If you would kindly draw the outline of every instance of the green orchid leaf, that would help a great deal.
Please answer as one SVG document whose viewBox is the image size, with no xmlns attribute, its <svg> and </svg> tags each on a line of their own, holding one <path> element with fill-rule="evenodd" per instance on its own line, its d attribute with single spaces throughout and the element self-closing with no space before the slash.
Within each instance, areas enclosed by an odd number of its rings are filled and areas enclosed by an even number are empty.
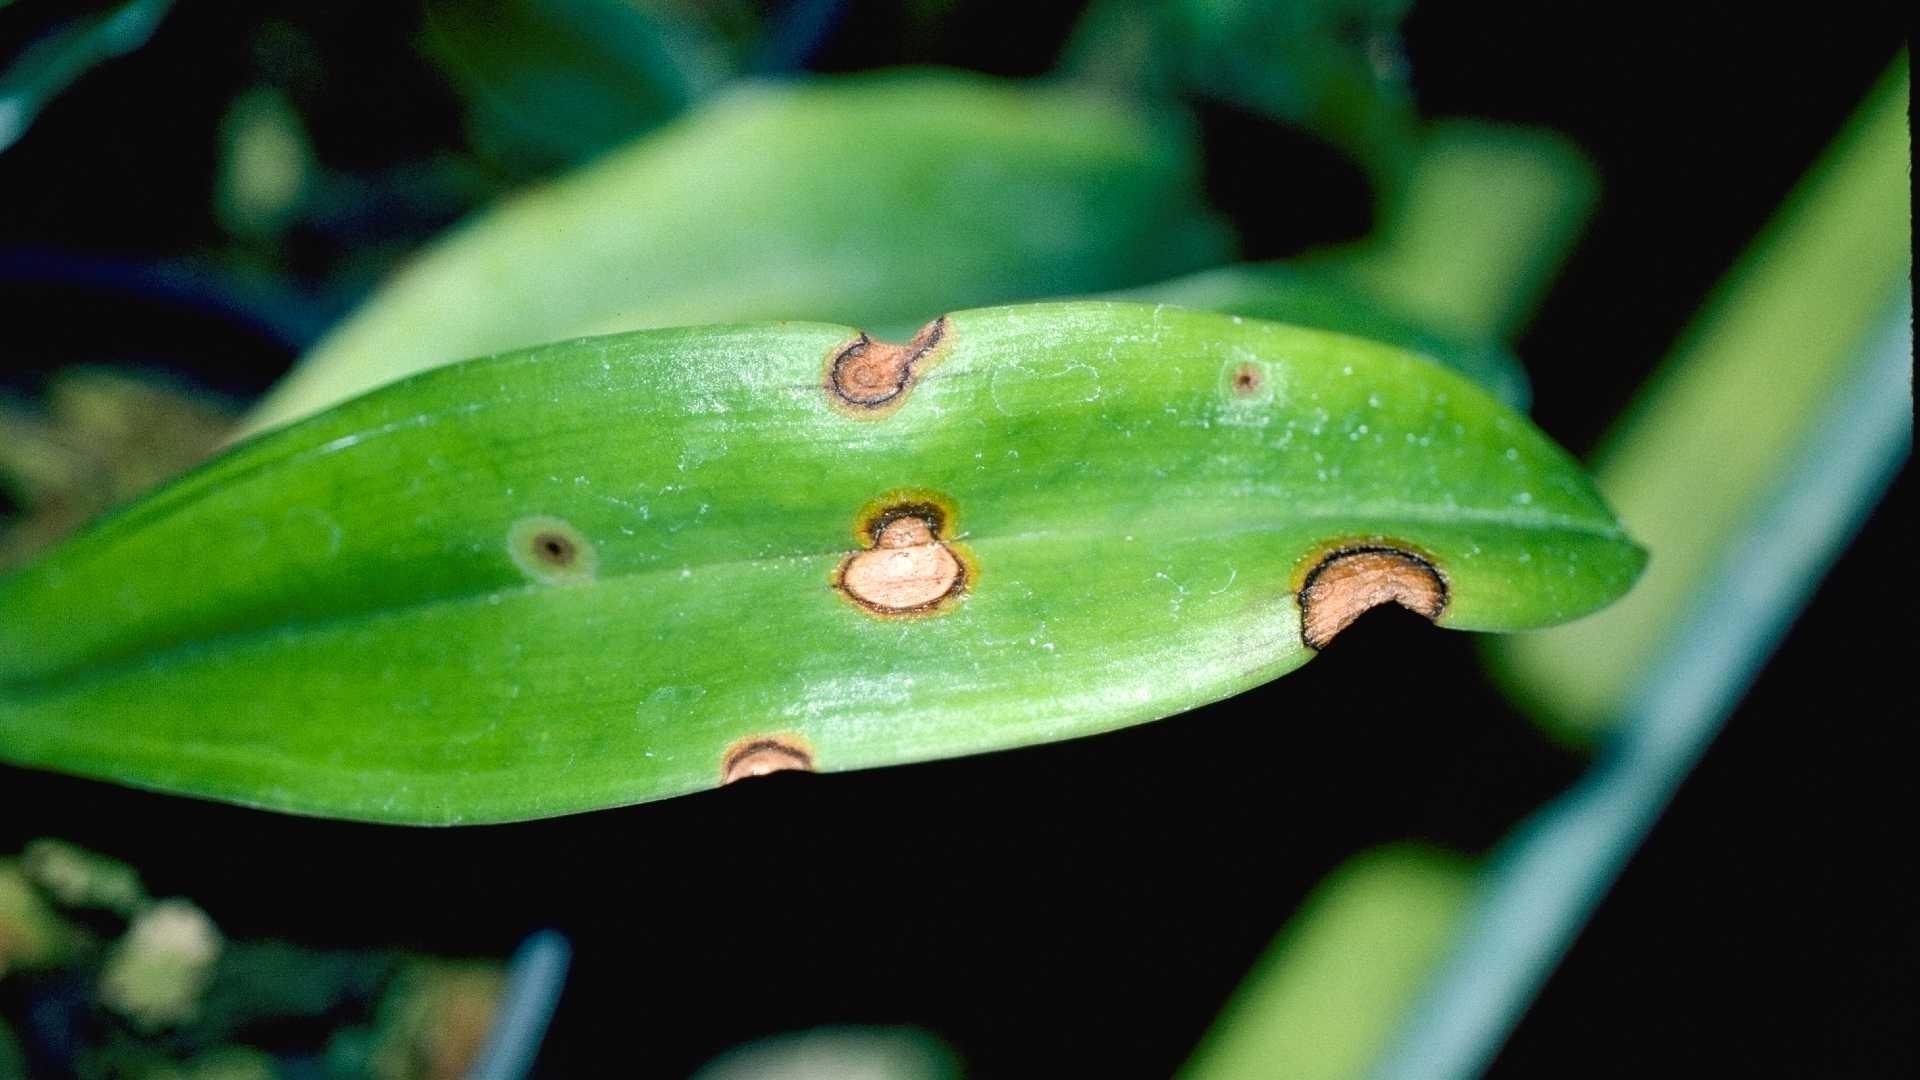
<svg viewBox="0 0 1920 1080">
<path fill-rule="evenodd" d="M 771 770 L 866 768 L 1060 739 L 1166 717 L 1293 670 L 1367 608 L 1391 600 L 1462 629 L 1513 630 L 1562 622 L 1606 605 L 1628 588 L 1644 560 L 1568 454 L 1470 380 L 1413 354 L 1359 338 L 1232 316 L 1145 305 L 1087 302 L 970 310 L 938 319 L 905 344 L 886 344 L 839 325 L 788 323 L 648 331 L 561 343 L 432 370 L 240 446 L 0 583 L 0 759 L 299 813 L 425 824 L 519 819 L 668 797 Z"/>
<path fill-rule="evenodd" d="M 250 432 L 282 424 L 420 370 L 483 354 L 576 336 L 664 326 L 804 317 L 914 326 L 953 308 L 1117 288 L 1191 271 L 1230 258 L 1232 241 L 1201 201 L 1193 146 L 1185 131 L 1083 91 L 932 71 L 908 71 L 788 84 L 745 84 L 718 95 L 676 122 L 553 182 L 535 187 L 454 230 L 417 255 L 357 311 L 314 347 L 246 422 Z"/>
</svg>

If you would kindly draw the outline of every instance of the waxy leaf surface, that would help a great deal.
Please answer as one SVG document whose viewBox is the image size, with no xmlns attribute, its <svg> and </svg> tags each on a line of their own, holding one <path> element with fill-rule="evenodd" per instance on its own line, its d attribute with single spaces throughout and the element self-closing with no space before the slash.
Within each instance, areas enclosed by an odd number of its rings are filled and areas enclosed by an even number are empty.
<svg viewBox="0 0 1920 1080">
<path fill-rule="evenodd" d="M 793 323 L 646 331 L 551 345 L 433 370 L 246 443 L 0 583 L 0 759 L 302 813 L 425 824 L 518 819 L 667 797 L 776 768 L 839 770 L 963 754 L 1097 732 L 1176 713 L 1272 679 L 1308 660 L 1299 593 L 1316 580 L 1348 601 L 1434 602 L 1441 625 L 1501 631 L 1558 623 L 1604 606 L 1628 588 L 1644 561 L 1575 463 L 1531 424 L 1462 376 L 1393 347 L 1327 332 L 1176 308 L 1089 302 L 959 311 L 900 347 L 868 342 L 847 326 Z M 1422 567 L 1432 588 L 1393 593 L 1393 567 Z M 1319 574 L 1332 554 L 1356 549 L 1368 573 Z"/>
</svg>

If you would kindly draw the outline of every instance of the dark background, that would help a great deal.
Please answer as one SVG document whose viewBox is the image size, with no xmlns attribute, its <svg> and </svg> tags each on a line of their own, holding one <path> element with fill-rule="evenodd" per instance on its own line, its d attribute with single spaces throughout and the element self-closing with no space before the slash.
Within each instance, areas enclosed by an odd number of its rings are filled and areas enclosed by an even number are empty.
<svg viewBox="0 0 1920 1080">
<path fill-rule="evenodd" d="M 49 833 L 134 861 L 156 894 L 192 896 L 229 935 L 503 955 L 530 929 L 554 925 L 573 939 L 577 962 L 541 1065 L 546 1076 L 581 1075 L 609 1063 L 672 1076 L 754 1036 L 831 1022 L 922 1024 L 953 1043 L 973 1075 L 1166 1075 L 1182 1061 L 1248 966 L 1319 877 L 1362 846 L 1415 836 L 1477 854 L 1577 776 L 1585 762 L 1546 743 L 1486 682 L 1472 641 L 1391 611 L 1372 614 L 1315 663 L 1282 681 L 1192 714 L 1098 738 L 937 764 L 822 777 L 788 775 L 670 802 L 513 826 L 421 831 L 295 819 L 0 768 L 0 852 Z M 1912 603 L 1888 577 L 1910 557 L 1912 482 L 1903 474 L 1495 1064 L 1497 1076 L 1663 1074 L 1890 1076 L 1915 1072 L 1915 898 L 1894 880 L 1911 858 Z M 1776 14 L 1749 4 L 1559 5 L 1421 4 L 1404 29 L 1420 109 L 1546 125 L 1572 136 L 1598 163 L 1605 195 L 1586 241 L 1519 347 L 1535 378 L 1537 422 L 1576 451 L 1588 448 L 1888 61 L 1906 32 L 1892 5 L 1831 5 Z M 275 10 L 360 74 L 304 104 L 317 151 L 330 166 L 376 176 L 459 138 L 458 104 L 412 51 L 411 5 L 185 4 L 148 46 L 83 78 L 0 163 L 0 385 L 32 394 L 49 372 L 73 363 L 151 364 L 235 397 L 259 391 L 354 294 L 342 251 L 453 219 L 458 201 L 415 190 L 391 215 L 291 236 L 288 295 L 263 306 L 155 292 L 150 268 L 218 241 L 208 202 L 220 114 L 253 79 L 252 28 Z M 1367 229 L 1357 170 L 1333 151 L 1244 114 L 1208 113 L 1210 186 L 1259 254 L 1281 254 Z M 1050 69 L 1076 13 L 1072 4 L 984 4 L 912 32 L 893 26 L 894 4 L 852 2 L 795 59 L 817 71 L 933 61 L 1022 75 Z M 1281 145 L 1300 149 L 1326 212 L 1264 213 L 1247 198 L 1246 174 Z"/>
</svg>

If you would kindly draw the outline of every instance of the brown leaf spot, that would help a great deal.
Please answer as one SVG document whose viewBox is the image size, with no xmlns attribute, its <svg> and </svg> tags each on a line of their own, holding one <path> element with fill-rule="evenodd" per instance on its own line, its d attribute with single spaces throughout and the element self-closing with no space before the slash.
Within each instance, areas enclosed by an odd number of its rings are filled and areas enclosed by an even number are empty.
<svg viewBox="0 0 1920 1080">
<path fill-rule="evenodd" d="M 562 519 L 544 516 L 520 519 L 510 527 L 508 539 L 509 553 L 518 567 L 530 577 L 548 584 L 559 584 L 591 580 L 597 571 L 597 554 L 593 545 L 578 529 Z"/>
<path fill-rule="evenodd" d="M 1253 396 L 1259 392 L 1264 381 L 1264 376 L 1259 366 L 1251 363 L 1243 363 L 1236 366 L 1229 380 L 1231 388 L 1236 395 L 1244 397 Z"/>
<path fill-rule="evenodd" d="M 533 552 L 538 559 L 549 566 L 559 569 L 571 567 L 578 559 L 580 550 L 571 537 L 557 531 L 543 531 L 535 536 L 532 545 Z"/>
<path fill-rule="evenodd" d="M 1309 648 L 1321 649 L 1366 611 L 1385 603 L 1393 602 L 1433 620 L 1439 616 L 1449 599 L 1445 582 L 1434 564 L 1419 555 L 1389 547 L 1350 547 L 1330 552 L 1308 573 L 1298 594 L 1302 615 L 1302 639 Z"/>
<path fill-rule="evenodd" d="M 947 337 L 947 319 L 943 316 L 921 329 L 912 340 L 903 345 L 875 341 L 862 332 L 853 342 L 836 350 L 828 361 L 826 387 L 829 398 L 836 406 L 855 415 L 873 417 L 888 413 L 901 404 L 917 376 L 936 359 L 935 352 Z"/>
<path fill-rule="evenodd" d="M 814 770 L 814 758 L 811 750 L 800 736 L 789 734 L 750 736 L 735 742 L 722 757 L 722 786 L 747 778 L 763 776 L 773 772 L 794 770 L 810 772 Z"/>
<path fill-rule="evenodd" d="M 925 614 L 939 609 L 966 589 L 970 576 L 968 562 L 956 548 L 940 538 L 948 517 L 942 507 L 929 501 L 892 504 L 873 515 L 865 530 L 870 547 L 847 556 L 835 573 L 835 584 L 847 597 L 873 614 L 892 616 Z"/>
</svg>

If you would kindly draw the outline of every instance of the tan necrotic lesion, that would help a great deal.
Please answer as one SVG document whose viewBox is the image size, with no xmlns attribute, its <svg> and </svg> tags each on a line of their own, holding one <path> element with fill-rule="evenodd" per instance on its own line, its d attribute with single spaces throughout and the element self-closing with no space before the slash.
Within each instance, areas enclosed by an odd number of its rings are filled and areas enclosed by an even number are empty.
<svg viewBox="0 0 1920 1080">
<path fill-rule="evenodd" d="M 1328 552 L 1309 570 L 1298 592 L 1302 640 L 1309 648 L 1321 649 L 1368 610 L 1386 603 L 1396 603 L 1429 619 L 1438 619 L 1448 602 L 1448 587 L 1438 568 L 1425 557 L 1394 547 L 1374 545 L 1341 547 Z"/>
<path fill-rule="evenodd" d="M 532 516 L 515 521 L 508 530 L 507 544 L 509 555 L 519 569 L 529 577 L 544 584 L 568 584 L 589 581 L 596 576 L 598 565 L 597 550 L 589 538 L 564 519 L 548 516 Z"/>
<path fill-rule="evenodd" d="M 1241 363 L 1235 367 L 1228 381 L 1235 395 L 1246 397 L 1258 394 L 1264 384 L 1264 374 L 1258 365 L 1251 363 Z"/>
<path fill-rule="evenodd" d="M 843 559 L 834 573 L 834 586 L 849 600 L 871 614 L 883 616 L 919 616 L 944 610 L 971 586 L 976 571 L 966 550 L 947 539 L 952 518 L 948 506 L 935 496 L 913 497 L 905 495 L 871 504 L 856 520 L 856 534 L 866 546 Z"/>
<path fill-rule="evenodd" d="M 796 734 L 749 735 L 733 743 L 721 757 L 721 782 L 723 786 L 741 780 L 783 771 L 815 771 L 814 754 L 806 741 Z"/>
<path fill-rule="evenodd" d="M 845 412 L 864 417 L 876 417 L 890 412 L 902 403 L 918 376 L 937 359 L 939 349 L 948 339 L 948 322 L 944 316 L 926 325 L 907 344 L 896 344 L 877 341 L 862 332 L 855 340 L 835 350 L 829 358 L 825 385 L 830 401 Z"/>
</svg>

